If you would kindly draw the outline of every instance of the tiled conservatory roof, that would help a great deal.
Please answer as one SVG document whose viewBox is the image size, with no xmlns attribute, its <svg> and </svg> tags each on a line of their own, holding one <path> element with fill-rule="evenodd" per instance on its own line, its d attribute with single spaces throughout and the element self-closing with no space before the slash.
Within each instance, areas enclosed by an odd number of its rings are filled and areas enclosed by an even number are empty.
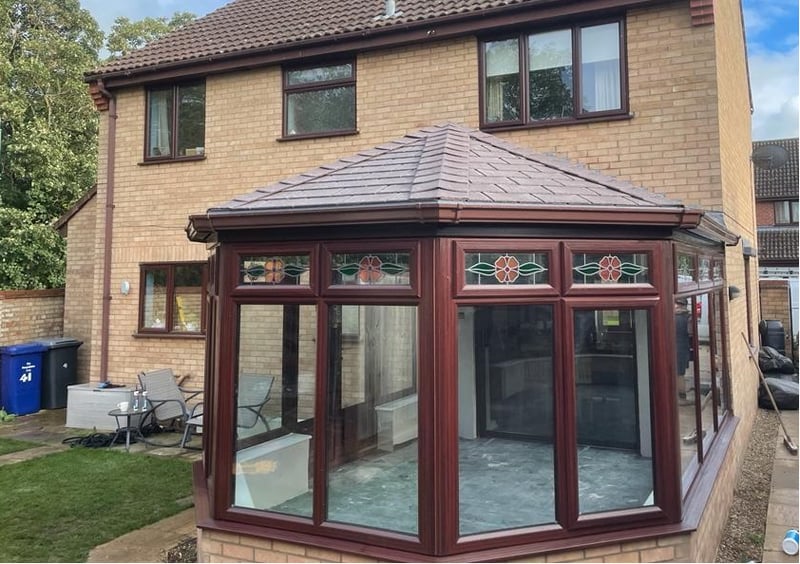
<svg viewBox="0 0 800 564">
<path fill-rule="evenodd" d="M 784 149 L 788 152 L 789 158 L 783 165 L 773 169 L 754 166 L 755 195 L 757 199 L 798 199 L 798 138 L 783 139 L 753 142 L 753 150 L 770 145 L 775 145 Z"/>
<path fill-rule="evenodd" d="M 592 170 L 567 160 L 531 151 L 491 135 L 454 124 L 443 124 L 419 130 L 399 139 L 259 189 L 211 209 L 209 213 L 241 212 L 245 211 L 369 207 L 416 203 L 446 203 L 485 207 L 504 206 L 545 206 L 607 207 L 624 209 L 683 208 L 681 203 L 618 179 Z"/>
<path fill-rule="evenodd" d="M 243 54 L 257 53 L 289 45 L 350 36 L 371 36 L 384 31 L 402 30 L 415 25 L 433 25 L 444 20 L 493 14 L 539 4 L 553 4 L 547 0 L 392 0 L 395 7 L 394 15 L 386 17 L 386 0 L 234 0 L 224 6 L 137 50 L 106 63 L 86 74 L 93 76 L 124 72 L 134 72 L 149 67 L 219 60 Z M 639 0 L 640 5 L 647 0 Z"/>
</svg>

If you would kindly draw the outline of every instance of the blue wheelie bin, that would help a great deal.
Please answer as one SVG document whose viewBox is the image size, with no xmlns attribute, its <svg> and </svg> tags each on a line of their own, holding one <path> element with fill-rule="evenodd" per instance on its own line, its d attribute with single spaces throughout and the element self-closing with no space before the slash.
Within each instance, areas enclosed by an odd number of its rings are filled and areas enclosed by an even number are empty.
<svg viewBox="0 0 800 564">
<path fill-rule="evenodd" d="M 47 347 L 39 343 L 23 343 L 0 348 L 0 401 L 5 411 L 18 415 L 23 415 L 38 412 L 41 404 L 42 356 Z"/>
</svg>

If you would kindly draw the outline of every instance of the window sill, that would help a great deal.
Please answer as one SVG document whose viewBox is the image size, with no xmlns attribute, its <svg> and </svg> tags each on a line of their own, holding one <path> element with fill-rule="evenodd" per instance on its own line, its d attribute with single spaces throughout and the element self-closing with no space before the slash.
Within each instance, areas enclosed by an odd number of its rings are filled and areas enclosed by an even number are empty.
<svg viewBox="0 0 800 564">
<path fill-rule="evenodd" d="M 206 154 L 198 155 L 169 158 L 157 158 L 147 159 L 138 163 L 139 166 L 145 166 L 163 164 L 171 163 L 188 162 L 202 161 L 206 159 Z"/>
<path fill-rule="evenodd" d="M 618 114 L 597 116 L 575 119 L 557 120 L 523 124 L 502 124 L 496 125 L 486 124 L 482 124 L 480 129 L 487 132 L 520 130 L 579 125 L 588 123 L 592 123 L 631 120 L 636 116 L 632 113 Z"/>
<path fill-rule="evenodd" d="M 204 333 L 179 333 L 157 332 L 134 332 L 131 337 L 138 338 L 161 338 L 166 339 L 189 340 L 204 340 L 206 336 Z"/>
<path fill-rule="evenodd" d="M 299 140 L 307 140 L 312 139 L 356 135 L 360 134 L 360 130 L 356 129 L 352 130 L 344 130 L 325 132 L 302 134 L 287 136 L 283 136 L 276 138 L 276 141 L 281 142 L 287 142 Z"/>
</svg>

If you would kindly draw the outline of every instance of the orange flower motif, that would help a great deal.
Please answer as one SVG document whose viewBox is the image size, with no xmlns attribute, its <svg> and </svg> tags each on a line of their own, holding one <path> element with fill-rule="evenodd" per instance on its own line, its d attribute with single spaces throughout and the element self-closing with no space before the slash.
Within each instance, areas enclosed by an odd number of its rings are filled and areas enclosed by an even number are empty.
<svg viewBox="0 0 800 564">
<path fill-rule="evenodd" d="M 606 282 L 617 282 L 622 275 L 621 266 L 621 260 L 616 256 L 609 255 L 602 257 L 598 264 L 600 268 L 599 273 L 598 273 L 601 279 Z"/>
<path fill-rule="evenodd" d="M 495 262 L 495 278 L 501 283 L 512 284 L 519 276 L 519 260 L 514 256 L 505 255 L 498 258 Z"/>
<path fill-rule="evenodd" d="M 268 259 L 265 263 L 265 282 L 271 284 L 278 284 L 285 278 L 284 263 L 282 260 L 276 258 L 274 259 Z"/>
<path fill-rule="evenodd" d="M 360 281 L 365 284 L 372 284 L 378 282 L 384 275 L 381 269 L 382 265 L 382 262 L 379 257 L 372 255 L 367 255 L 362 258 L 359 263 L 359 270 L 358 277 Z"/>
</svg>

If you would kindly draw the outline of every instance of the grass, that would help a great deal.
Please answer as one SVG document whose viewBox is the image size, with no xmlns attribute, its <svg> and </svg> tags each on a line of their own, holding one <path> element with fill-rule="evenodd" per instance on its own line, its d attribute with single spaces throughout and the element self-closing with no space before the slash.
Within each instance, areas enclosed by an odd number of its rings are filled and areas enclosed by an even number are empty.
<svg viewBox="0 0 800 564">
<path fill-rule="evenodd" d="M 11 453 L 25 450 L 36 447 L 41 445 L 34 443 L 12 439 L 4 438 L 0 438 L 0 456 Z"/>
<path fill-rule="evenodd" d="M 185 499 L 191 495 L 191 465 L 183 460 L 95 449 L 76 448 L 0 468 L 0 562 L 85 562 L 91 549 L 124 534 L 172 515 L 188 507 Z"/>
</svg>

